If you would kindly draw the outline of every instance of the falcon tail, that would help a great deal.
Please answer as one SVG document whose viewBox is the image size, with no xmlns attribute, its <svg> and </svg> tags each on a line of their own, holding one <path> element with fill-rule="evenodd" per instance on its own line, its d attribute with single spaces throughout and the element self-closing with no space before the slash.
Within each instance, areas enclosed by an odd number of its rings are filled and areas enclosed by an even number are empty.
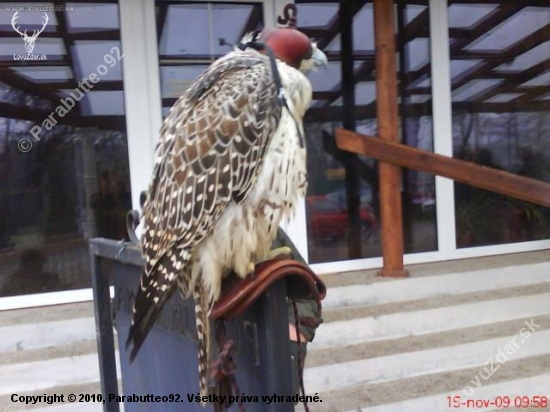
<svg viewBox="0 0 550 412">
<path fill-rule="evenodd" d="M 160 296 L 155 304 L 151 295 L 147 298 L 146 292 L 138 288 L 134 306 L 134 313 L 128 336 L 125 345 L 127 351 L 131 345 L 131 351 L 129 357 L 130 363 L 134 361 L 145 340 L 156 321 L 160 316 L 163 307 L 177 289 L 175 284 L 166 294 Z"/>
<path fill-rule="evenodd" d="M 129 358 L 131 362 L 135 359 L 145 340 L 150 331 L 161 314 L 163 308 L 166 303 L 172 296 L 178 288 L 178 284 L 177 279 L 182 277 L 177 275 L 181 271 L 181 267 L 188 261 L 189 255 L 187 251 L 181 251 L 179 257 L 180 263 L 175 259 L 173 254 L 169 253 L 163 256 L 155 266 L 148 273 L 144 270 L 141 276 L 141 283 L 137 290 L 133 308 L 133 315 L 131 324 L 126 342 L 126 349 L 132 347 Z M 176 269 L 176 264 L 180 265 L 180 270 Z"/>
</svg>

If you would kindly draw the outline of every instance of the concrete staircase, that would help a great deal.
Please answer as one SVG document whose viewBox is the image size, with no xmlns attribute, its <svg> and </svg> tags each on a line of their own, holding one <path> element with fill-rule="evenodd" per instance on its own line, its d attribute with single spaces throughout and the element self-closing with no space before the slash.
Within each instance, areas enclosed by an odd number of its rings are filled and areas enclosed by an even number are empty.
<svg viewBox="0 0 550 412">
<path fill-rule="evenodd" d="M 548 252 L 534 252 L 514 255 L 411 266 L 411 278 L 398 280 L 377 278 L 374 271 L 336 274 L 324 276 L 330 291 L 324 303 L 324 323 L 319 329 L 315 340 L 309 347 L 304 379 L 306 390 L 311 395 L 318 394 L 322 402 L 310 403 L 311 412 L 335 411 L 340 412 L 409 412 L 528 410 L 518 396 L 550 395 L 550 262 L 546 262 Z M 77 304 L 0 313 L 0 411 L 30 410 L 38 412 L 102 411 L 101 405 L 90 403 L 25 405 L 11 402 L 11 395 L 86 394 L 100 393 L 92 303 Z"/>
</svg>

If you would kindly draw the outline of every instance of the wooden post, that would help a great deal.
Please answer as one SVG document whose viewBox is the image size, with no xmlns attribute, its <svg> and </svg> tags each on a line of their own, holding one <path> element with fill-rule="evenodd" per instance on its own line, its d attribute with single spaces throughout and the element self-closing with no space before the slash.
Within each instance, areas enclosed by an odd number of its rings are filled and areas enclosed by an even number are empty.
<svg viewBox="0 0 550 412">
<path fill-rule="evenodd" d="M 398 120 L 397 71 L 394 20 L 394 0 L 374 0 L 374 16 L 376 55 L 376 81 L 377 103 L 378 134 L 381 140 L 398 143 Z M 404 246 L 403 242 L 402 209 L 400 188 L 401 184 L 401 171 L 399 167 L 385 162 L 379 162 L 380 187 L 381 237 L 383 261 L 383 267 L 379 272 L 379 276 L 398 277 L 404 277 L 410 274 L 404 269 L 403 260 Z"/>
</svg>

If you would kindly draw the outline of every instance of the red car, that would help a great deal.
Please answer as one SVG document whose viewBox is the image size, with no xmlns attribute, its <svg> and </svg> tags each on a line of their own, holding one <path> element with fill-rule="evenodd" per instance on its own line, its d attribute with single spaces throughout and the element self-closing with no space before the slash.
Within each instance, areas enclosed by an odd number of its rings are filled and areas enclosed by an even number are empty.
<svg viewBox="0 0 550 412">
<path fill-rule="evenodd" d="M 310 233 L 316 238 L 334 238 L 346 236 L 349 231 L 349 227 L 347 209 L 328 199 L 324 195 L 306 196 L 306 211 L 310 228 Z M 378 226 L 378 222 L 369 206 L 362 205 L 360 212 L 360 218 L 363 223 L 361 228 L 363 238 L 369 238 Z"/>
</svg>

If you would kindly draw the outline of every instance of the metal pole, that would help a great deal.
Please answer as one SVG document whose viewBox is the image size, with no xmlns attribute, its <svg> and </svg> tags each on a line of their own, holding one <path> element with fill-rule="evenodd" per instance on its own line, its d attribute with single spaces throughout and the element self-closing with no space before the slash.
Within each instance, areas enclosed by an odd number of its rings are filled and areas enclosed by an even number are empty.
<svg viewBox="0 0 550 412">
<path fill-rule="evenodd" d="M 343 127 L 352 131 L 356 131 L 355 100 L 355 87 L 353 57 L 353 17 L 354 17 L 352 0 L 340 0 L 339 5 L 340 32 L 341 40 L 342 97 L 344 110 L 342 119 Z M 345 153 L 343 160 L 344 160 L 347 206 L 349 231 L 348 242 L 349 258 L 354 259 L 362 258 L 359 182 L 359 177 L 355 167 L 355 159 L 356 155 L 351 153 Z"/>
<path fill-rule="evenodd" d="M 111 305 L 108 276 L 102 272 L 99 258 L 96 254 L 96 249 L 94 245 L 90 243 L 90 255 L 92 270 L 92 278 L 94 305 L 94 311 L 96 323 L 96 332 L 102 392 L 104 399 L 111 394 L 118 397 L 118 384 L 114 342 L 113 325 L 111 315 Z M 103 405 L 103 412 L 120 412 L 119 402 L 109 402 L 108 397 Z"/>
</svg>

